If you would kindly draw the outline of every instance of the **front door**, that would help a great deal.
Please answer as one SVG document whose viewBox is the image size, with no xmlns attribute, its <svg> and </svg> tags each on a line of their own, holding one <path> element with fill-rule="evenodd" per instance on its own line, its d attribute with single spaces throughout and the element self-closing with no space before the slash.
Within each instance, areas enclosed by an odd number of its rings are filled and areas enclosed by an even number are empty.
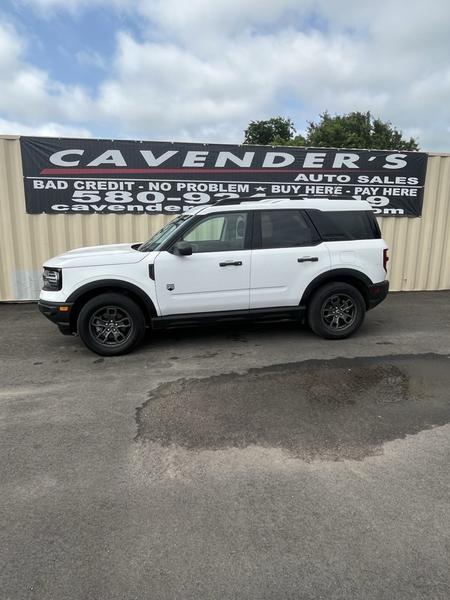
<svg viewBox="0 0 450 600">
<path fill-rule="evenodd" d="M 326 244 L 321 241 L 315 229 L 301 210 L 280 209 L 272 210 L 255 211 L 255 241 L 252 257 L 251 274 L 250 309 L 298 306 L 308 284 L 320 274 L 330 269 L 330 255 Z"/>
<path fill-rule="evenodd" d="M 249 309 L 250 268 L 251 254 L 249 247 L 249 228 L 250 220 L 246 211 L 217 213 L 206 215 L 196 222 L 181 238 L 192 245 L 193 253 L 188 256 L 180 256 L 168 251 L 161 251 L 155 259 L 155 280 L 158 303 L 163 316 L 177 314 L 202 313 Z"/>
</svg>

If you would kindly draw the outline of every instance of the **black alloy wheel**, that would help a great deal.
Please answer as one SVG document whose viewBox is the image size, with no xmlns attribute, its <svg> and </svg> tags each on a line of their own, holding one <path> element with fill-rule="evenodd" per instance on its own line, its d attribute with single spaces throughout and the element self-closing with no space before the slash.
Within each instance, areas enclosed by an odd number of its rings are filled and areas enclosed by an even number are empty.
<svg viewBox="0 0 450 600">
<path fill-rule="evenodd" d="M 320 287 L 313 295 L 309 303 L 307 315 L 310 328 L 319 336 L 329 339 L 342 339 L 350 336 L 360 327 L 364 320 L 366 309 L 365 301 L 360 291 L 350 284 L 342 282 L 330 282 Z"/>
<path fill-rule="evenodd" d="M 90 319 L 89 324 L 91 334 L 98 342 L 107 346 L 119 346 L 127 341 L 132 333 L 133 325 L 133 321 L 129 314 L 124 308 L 112 305 L 103 307 L 93 313 Z"/>
<path fill-rule="evenodd" d="M 340 293 L 328 297 L 322 305 L 321 314 L 322 319 L 326 326 L 333 330 L 340 331 L 352 326 L 357 316 L 357 306 L 353 299 L 348 294 Z"/>
<path fill-rule="evenodd" d="M 110 356 L 124 354 L 132 350 L 141 340 L 145 332 L 145 320 L 142 310 L 132 299 L 123 294 L 110 292 L 94 297 L 83 306 L 78 317 L 78 332 L 82 340 L 88 348 L 98 354 Z"/>
</svg>

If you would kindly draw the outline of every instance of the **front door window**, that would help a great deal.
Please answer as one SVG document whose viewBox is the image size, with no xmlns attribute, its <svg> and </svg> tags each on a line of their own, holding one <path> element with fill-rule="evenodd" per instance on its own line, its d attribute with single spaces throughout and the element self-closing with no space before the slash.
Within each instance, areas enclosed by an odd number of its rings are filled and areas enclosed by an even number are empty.
<svg viewBox="0 0 450 600">
<path fill-rule="evenodd" d="M 183 240 L 190 243 L 192 245 L 194 253 L 236 251 L 245 250 L 245 240 L 247 224 L 247 213 L 243 212 L 235 212 L 227 214 L 212 215 L 203 219 L 183 236 Z"/>
</svg>

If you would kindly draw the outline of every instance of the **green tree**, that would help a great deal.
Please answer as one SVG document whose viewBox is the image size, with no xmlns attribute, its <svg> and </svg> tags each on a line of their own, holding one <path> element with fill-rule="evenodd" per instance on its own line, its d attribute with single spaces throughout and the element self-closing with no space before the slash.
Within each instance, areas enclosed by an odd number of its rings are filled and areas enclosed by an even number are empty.
<svg viewBox="0 0 450 600">
<path fill-rule="evenodd" d="M 323 112 L 318 122 L 309 122 L 306 137 L 297 134 L 294 124 L 289 118 L 277 117 L 267 120 L 251 122 L 245 132 L 244 144 L 251 144 L 324 147 L 393 150 L 418 150 L 419 146 L 415 138 L 404 139 L 402 133 L 390 123 L 374 117 L 370 113 L 354 112 L 348 114 L 331 116 L 328 112 Z"/>
<path fill-rule="evenodd" d="M 252 121 L 245 131 L 245 135 L 244 144 L 251 144 L 274 145 L 298 145 L 291 143 L 296 139 L 300 146 L 305 139 L 300 136 L 295 136 L 296 132 L 293 122 L 290 119 L 279 116 L 268 120 Z"/>
<path fill-rule="evenodd" d="M 276 137 L 271 144 L 271 145 L 278 146 L 276 145 L 285 146 L 306 146 L 307 144 L 306 139 L 301 135 L 296 135 L 291 138 L 287 140 Z"/>
<path fill-rule="evenodd" d="M 389 122 L 384 122 L 380 119 L 374 118 L 370 113 L 354 112 L 344 115 L 331 116 L 327 111 L 320 115 L 319 123 L 309 122 L 307 132 L 307 142 L 309 146 L 346 148 L 379 149 L 419 150 L 418 143 L 414 138 L 404 139 L 402 133 Z"/>
</svg>

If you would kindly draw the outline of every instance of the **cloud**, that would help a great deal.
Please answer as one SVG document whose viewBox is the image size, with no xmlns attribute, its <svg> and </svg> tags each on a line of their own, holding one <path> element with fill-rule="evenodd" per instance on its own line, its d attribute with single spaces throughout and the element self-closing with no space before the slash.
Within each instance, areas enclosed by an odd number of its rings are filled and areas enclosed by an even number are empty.
<svg viewBox="0 0 450 600">
<path fill-rule="evenodd" d="M 100 69 L 106 69 L 106 62 L 105 58 L 95 51 L 86 49 L 82 49 L 75 54 L 75 57 L 79 64 L 83 66 L 92 67 L 90 66 Z"/>
<path fill-rule="evenodd" d="M 125 9 L 129 10 L 132 8 L 133 0 L 21 0 L 21 2 L 37 12 L 41 15 L 48 16 L 54 14 L 55 12 L 60 13 L 68 12 L 69 13 L 74 14 L 100 6 L 118 9 Z"/>
<path fill-rule="evenodd" d="M 298 21 L 310 13 L 314 4 L 311 0 L 279 0 L 275 2 L 271 0 L 214 0 L 191 0 L 187 3 L 180 0 L 155 0 L 151 3 L 146 0 L 138 0 L 135 5 L 142 15 L 155 24 L 158 30 L 190 46 L 200 47 L 215 40 L 219 50 L 219 45 L 223 40 L 254 32 L 265 26 L 271 29 L 288 24 L 291 18 L 295 17 Z"/>
<path fill-rule="evenodd" d="M 193 0 L 114 0 L 25 0 L 38 11 L 79 13 L 96 8 L 124 13 L 136 26 L 131 30 L 116 31 L 116 49 L 112 57 L 81 48 L 75 57 L 88 68 L 103 68 L 96 88 L 88 90 L 78 82 L 68 85 L 51 79 L 47 73 L 32 66 L 26 58 L 26 46 L 11 28 L 0 26 L 0 83 L 5 91 L 0 98 L 0 113 L 8 119 L 24 122 L 66 123 L 70 127 L 110 131 L 112 136 L 207 141 L 240 142 L 248 121 L 283 114 L 292 117 L 300 130 L 325 110 L 339 113 L 366 109 L 404 130 L 406 135 L 417 135 L 424 149 L 449 150 L 450 107 L 447 100 L 450 92 L 449 41 L 450 4 L 445 0 L 435 0 L 431 11 L 419 0 L 380 0 L 376 3 L 348 0 L 338 3 L 321 0 Z"/>
<path fill-rule="evenodd" d="M 92 133 L 87 129 L 83 127 L 74 127 L 67 125 L 52 122 L 36 124 L 34 125 L 21 123 L 0 118 L 0 135 L 24 135 L 35 136 L 87 138 L 92 137 Z"/>
<path fill-rule="evenodd" d="M 227 127 L 226 139 L 230 139 L 230 133 L 245 119 L 251 118 L 257 106 L 270 102 L 270 89 L 265 90 L 266 77 L 259 69 L 250 72 L 240 49 L 229 51 L 214 61 L 186 52 L 177 45 L 146 42 L 139 43 L 127 34 L 121 34 L 119 40 L 112 76 L 101 85 L 97 101 L 100 112 L 111 119 L 121 118 L 124 126 L 136 132 L 142 131 L 161 135 L 164 131 L 173 137 L 183 128 L 190 138 L 197 132 L 202 133 L 209 129 L 213 137 L 215 125 L 223 135 Z"/>
<path fill-rule="evenodd" d="M 46 72 L 30 65 L 25 58 L 26 45 L 20 38 L 17 32 L 10 25 L 0 24 L 0 87 L 2 91 L 0 95 L 0 111 L 3 117 L 15 120 L 38 122 L 53 121 L 66 122 L 70 124 L 79 119 L 91 108 L 92 103 L 86 91 L 79 85 L 66 85 L 52 80 Z"/>
</svg>

